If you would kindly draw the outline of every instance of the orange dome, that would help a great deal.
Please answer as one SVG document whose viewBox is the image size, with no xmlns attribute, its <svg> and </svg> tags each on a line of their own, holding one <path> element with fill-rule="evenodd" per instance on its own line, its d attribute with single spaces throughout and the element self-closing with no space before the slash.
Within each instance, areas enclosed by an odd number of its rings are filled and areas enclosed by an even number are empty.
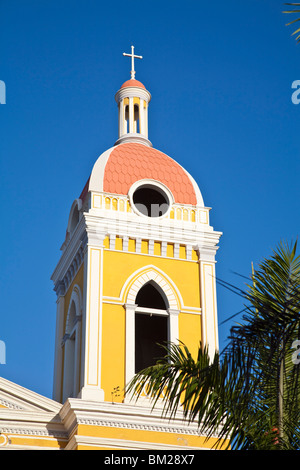
<svg viewBox="0 0 300 470">
<path fill-rule="evenodd" d="M 139 81 L 134 79 L 130 79 L 123 83 L 124 84 L 120 87 L 122 88 L 129 87 L 137 87 L 141 88 L 146 89 L 144 85 Z"/>
<path fill-rule="evenodd" d="M 172 193 L 176 203 L 197 205 L 197 198 L 193 183 L 189 175 L 178 163 L 168 156 L 160 151 L 142 144 L 136 143 L 124 143 L 113 148 L 108 157 L 103 173 L 103 191 L 111 193 L 127 195 L 129 190 L 133 183 L 143 179 L 152 179 L 160 182 L 167 186 Z"/>
</svg>

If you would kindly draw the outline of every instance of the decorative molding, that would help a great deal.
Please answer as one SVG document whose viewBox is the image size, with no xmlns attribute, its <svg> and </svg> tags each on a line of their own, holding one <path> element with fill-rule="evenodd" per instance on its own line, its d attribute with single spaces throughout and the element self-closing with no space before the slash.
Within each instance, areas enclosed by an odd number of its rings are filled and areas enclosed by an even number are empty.
<svg viewBox="0 0 300 470">
<path fill-rule="evenodd" d="M 57 413 L 62 405 L 55 401 L 50 399 L 1 377 L 0 378 L 0 393 L 1 399 L 11 404 L 10 410 L 6 409 L 0 410 L 1 420 L 3 416 L 8 417 L 11 410 L 16 410 L 16 413 L 19 413 L 19 410 L 28 413 L 31 415 L 42 412 Z"/>
<path fill-rule="evenodd" d="M 139 291 L 139 284 L 141 288 L 141 286 L 145 283 L 152 280 L 158 284 L 158 282 L 164 292 L 165 287 L 169 285 L 166 295 L 169 301 L 169 307 L 177 309 L 182 307 L 184 305 L 182 297 L 178 289 L 170 277 L 160 269 L 156 266 L 150 264 L 142 267 L 137 270 L 131 274 L 124 284 L 122 288 L 120 293 L 120 297 L 123 303 L 134 303 L 135 297 L 133 293 Z M 133 289 L 130 297 L 129 294 L 131 288 Z"/>
<path fill-rule="evenodd" d="M 160 274 L 157 270 L 157 268 L 144 267 L 135 280 L 131 284 L 127 294 L 127 303 L 134 303 L 137 294 L 141 287 L 147 283 L 152 281 L 159 286 L 163 294 L 166 298 L 168 302 L 170 308 L 178 309 L 179 303 L 178 296 L 176 292 L 175 294 L 174 288 L 167 278 L 166 279 L 166 274 Z"/>
<path fill-rule="evenodd" d="M 68 437 L 68 433 L 64 431 L 60 431 L 48 429 L 48 422 L 45 423 L 45 428 L 42 429 L 38 428 L 30 428 L 32 427 L 25 428 L 10 426 L 0 426 L 0 436 L 3 432 L 3 434 L 12 434 L 25 435 L 29 437 L 32 436 L 42 436 L 59 438 L 63 438 L 67 439 Z"/>
<path fill-rule="evenodd" d="M 189 204 L 183 204 L 175 203 L 173 195 L 167 187 L 158 181 L 150 179 L 143 179 L 134 183 L 130 189 L 128 195 L 123 195 L 105 192 L 93 191 L 92 194 L 92 199 L 91 212 L 96 212 L 109 217 L 113 213 L 115 218 L 123 214 L 125 216 L 129 215 L 144 219 L 149 219 L 149 217 L 136 210 L 132 198 L 133 192 L 140 186 L 147 184 L 156 186 L 163 191 L 168 197 L 170 206 L 167 212 L 158 218 L 160 222 L 165 220 L 174 222 L 173 224 L 183 223 L 186 225 L 193 224 L 190 226 L 201 225 L 201 228 L 207 230 L 209 227 L 209 216 L 210 208 L 202 206 L 196 206 Z M 150 217 L 152 223 L 154 219 Z"/>
<path fill-rule="evenodd" d="M 0 398 L 0 404 L 4 406 L 4 407 L 8 409 L 19 410 L 24 410 L 24 407 L 21 406 L 11 402 L 4 399 Z"/>
<path fill-rule="evenodd" d="M 187 426 L 168 425 L 160 423 L 154 424 L 136 423 L 127 421 L 117 420 L 98 419 L 82 418 L 78 418 L 77 423 L 82 424 L 94 426 L 109 427 L 119 428 L 124 429 L 130 429 L 146 431 L 150 431 L 168 433 L 184 434 L 189 435 L 194 435 L 199 436 L 198 430 Z"/>
</svg>

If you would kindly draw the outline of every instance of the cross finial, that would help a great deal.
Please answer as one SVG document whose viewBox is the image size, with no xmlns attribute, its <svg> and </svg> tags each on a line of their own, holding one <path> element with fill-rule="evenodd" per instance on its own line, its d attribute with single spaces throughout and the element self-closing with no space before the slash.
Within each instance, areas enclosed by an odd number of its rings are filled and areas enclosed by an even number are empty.
<svg viewBox="0 0 300 470">
<path fill-rule="evenodd" d="M 143 57 L 134 54 L 134 46 L 131 46 L 131 54 L 123 53 L 124 57 L 125 56 L 131 57 L 131 79 L 135 79 L 135 73 L 134 62 L 134 58 L 142 59 Z"/>
</svg>

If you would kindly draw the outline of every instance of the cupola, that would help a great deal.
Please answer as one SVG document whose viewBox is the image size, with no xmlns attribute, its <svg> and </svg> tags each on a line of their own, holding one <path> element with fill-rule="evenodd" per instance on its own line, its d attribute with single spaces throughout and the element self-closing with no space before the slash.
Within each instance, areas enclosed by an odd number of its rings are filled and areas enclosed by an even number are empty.
<svg viewBox="0 0 300 470">
<path fill-rule="evenodd" d="M 131 57 L 131 78 L 124 83 L 118 91 L 115 96 L 119 111 L 119 136 L 115 145 L 126 142 L 135 142 L 144 144 L 151 147 L 152 145 L 148 138 L 148 105 L 151 99 L 151 94 L 146 89 L 144 85 L 139 81 L 135 79 L 134 59 L 137 58 L 142 59 L 142 56 L 138 56 L 134 54 L 134 46 L 131 46 L 131 54 L 123 53 L 123 55 Z"/>
</svg>

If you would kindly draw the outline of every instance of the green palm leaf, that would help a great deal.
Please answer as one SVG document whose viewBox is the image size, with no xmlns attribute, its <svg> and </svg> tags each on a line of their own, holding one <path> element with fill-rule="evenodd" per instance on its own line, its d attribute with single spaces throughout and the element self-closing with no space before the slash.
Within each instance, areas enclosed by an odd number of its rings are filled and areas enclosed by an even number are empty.
<svg viewBox="0 0 300 470">
<path fill-rule="evenodd" d="M 206 348 L 199 347 L 197 357 L 193 358 L 187 347 L 183 343 L 165 345 L 166 355 L 157 364 L 142 371 L 136 375 L 127 388 L 127 393 L 134 394 L 138 398 L 146 388 L 154 407 L 158 399 L 163 401 L 163 415 L 172 417 L 181 408 L 186 419 L 196 421 L 199 427 L 199 433 L 204 433 L 208 437 L 218 435 L 216 447 L 223 445 L 225 439 L 232 449 L 300 449 L 300 365 L 295 364 L 292 359 L 292 345 L 294 340 L 300 338 L 300 257 L 296 255 L 297 243 L 291 246 L 281 243 L 271 257 L 263 261 L 252 276 L 244 291 L 236 290 L 245 299 L 245 313 L 240 323 L 232 326 L 226 349 L 221 356 L 217 353 L 210 359 Z M 227 285 L 232 290 L 233 286 Z"/>
<path fill-rule="evenodd" d="M 296 9 L 294 10 L 283 11 L 283 13 L 287 14 L 296 13 L 300 13 L 300 10 Z M 300 18 L 296 18 L 296 19 L 286 24 L 288 26 L 293 24 L 299 21 L 300 21 Z M 294 6 L 300 6 L 300 3 L 285 3 L 285 5 Z M 292 36 L 300 32 L 300 28 L 298 29 L 292 33 Z M 296 38 L 296 42 L 299 43 L 300 41 L 300 36 L 299 34 Z"/>
</svg>

